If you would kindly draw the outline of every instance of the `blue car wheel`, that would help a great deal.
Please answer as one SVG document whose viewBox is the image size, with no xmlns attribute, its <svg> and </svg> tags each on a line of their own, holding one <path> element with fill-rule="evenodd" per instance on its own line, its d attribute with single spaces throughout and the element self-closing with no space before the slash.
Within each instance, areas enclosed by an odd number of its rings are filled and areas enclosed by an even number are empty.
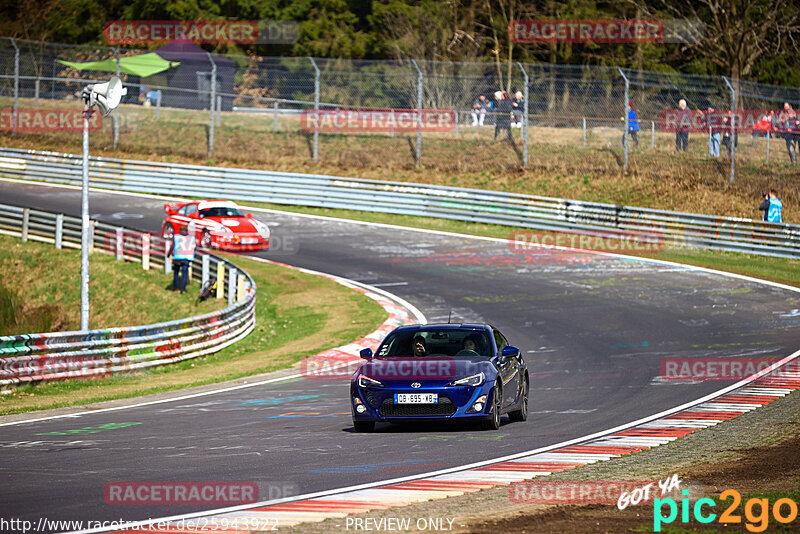
<svg viewBox="0 0 800 534">
<path fill-rule="evenodd" d="M 500 422 L 502 406 L 502 386 L 498 381 L 492 391 L 492 412 L 487 419 L 482 422 L 482 428 L 485 430 L 497 430 L 500 426 Z"/>
</svg>

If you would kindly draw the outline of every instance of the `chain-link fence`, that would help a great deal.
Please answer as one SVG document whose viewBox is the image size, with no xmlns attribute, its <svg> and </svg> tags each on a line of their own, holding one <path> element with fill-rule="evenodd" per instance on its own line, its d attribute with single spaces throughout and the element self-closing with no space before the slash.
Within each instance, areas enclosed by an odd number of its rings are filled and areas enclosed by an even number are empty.
<svg viewBox="0 0 800 534">
<path fill-rule="evenodd" d="M 566 168 L 592 170 L 626 169 L 632 159 L 647 153 L 675 153 L 688 139 L 688 154 L 698 158 L 716 158 L 721 166 L 730 163 L 732 181 L 736 159 L 753 162 L 788 161 L 790 144 L 800 136 L 771 118 L 771 134 L 754 128 L 753 121 L 734 114 L 735 129 L 725 117 L 730 110 L 776 110 L 775 120 L 786 102 L 798 104 L 800 90 L 725 78 L 602 67 L 500 63 L 458 63 L 415 61 L 372 61 L 220 55 L 207 52 L 190 43 L 172 43 L 154 51 L 158 57 L 146 64 L 143 50 L 66 45 L 1 38 L 0 43 L 0 102 L 3 131 L 17 136 L 36 131 L 60 147 L 80 144 L 79 135 L 59 128 L 35 128 L 37 108 L 80 108 L 80 90 L 88 83 L 106 80 L 118 70 L 128 91 L 118 112 L 107 118 L 93 136 L 92 144 L 133 153 L 153 153 L 261 164 L 287 170 L 301 162 L 394 169 L 421 166 L 480 173 L 486 169 L 552 165 L 555 160 Z M 684 134 L 670 122 L 669 113 L 678 112 L 681 99 L 694 118 L 713 108 L 723 116 L 718 127 L 693 124 Z M 636 115 L 627 114 L 629 101 Z"/>
</svg>

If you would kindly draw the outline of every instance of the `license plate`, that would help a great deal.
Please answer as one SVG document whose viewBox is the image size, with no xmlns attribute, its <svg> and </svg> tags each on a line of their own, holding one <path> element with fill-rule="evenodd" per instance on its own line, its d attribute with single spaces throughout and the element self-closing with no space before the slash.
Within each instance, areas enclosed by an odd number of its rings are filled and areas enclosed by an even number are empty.
<svg viewBox="0 0 800 534">
<path fill-rule="evenodd" d="M 394 394 L 394 404 L 438 404 L 438 394 L 430 393 L 409 393 L 407 394 Z"/>
<path fill-rule="evenodd" d="M 241 241 L 242 244 L 254 244 L 258 242 L 258 239 L 256 238 L 242 238 Z"/>
</svg>

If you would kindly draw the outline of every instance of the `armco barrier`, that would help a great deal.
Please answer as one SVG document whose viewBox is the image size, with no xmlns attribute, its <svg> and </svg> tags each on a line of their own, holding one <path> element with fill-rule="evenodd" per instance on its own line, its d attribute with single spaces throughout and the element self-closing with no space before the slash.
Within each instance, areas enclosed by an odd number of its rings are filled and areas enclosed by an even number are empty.
<svg viewBox="0 0 800 534">
<path fill-rule="evenodd" d="M 727 250 L 771 256 L 800 258 L 800 226 L 726 217 L 721 217 L 464 188 L 314 175 L 100 158 L 91 158 L 90 179 L 93 186 L 124 191 L 210 198 L 218 197 L 236 200 L 359 210 L 433 217 L 544 230 L 579 232 L 642 232 L 676 245 Z M 81 185 L 81 156 L 69 154 L 0 148 L 0 175 L 12 178 Z"/>
<path fill-rule="evenodd" d="M 224 309 L 198 316 L 150 325 L 101 329 L 84 332 L 53 332 L 0 337 L 0 388 L 8 388 L 25 383 L 72 378 L 99 378 L 118 372 L 142 369 L 189 359 L 215 352 L 241 339 L 251 332 L 255 324 L 256 285 L 248 274 L 226 260 L 212 255 L 199 254 L 191 266 L 192 276 L 204 279 L 210 274 L 224 273 L 224 283 L 219 284 L 218 298 L 228 298 L 229 305 Z M 0 234 L 18 236 L 23 239 L 54 243 L 56 247 L 80 248 L 81 228 L 80 218 L 0 204 Z M 163 238 L 93 221 L 92 250 L 113 254 L 118 258 L 139 262 L 146 269 L 153 265 L 171 268 Z"/>
</svg>

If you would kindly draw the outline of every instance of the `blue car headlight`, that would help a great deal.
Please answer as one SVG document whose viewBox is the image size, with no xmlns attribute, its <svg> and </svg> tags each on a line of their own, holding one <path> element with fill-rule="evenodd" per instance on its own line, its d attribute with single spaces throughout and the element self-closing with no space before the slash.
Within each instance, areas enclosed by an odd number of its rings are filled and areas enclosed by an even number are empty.
<svg viewBox="0 0 800 534">
<path fill-rule="evenodd" d="M 454 381 L 447 385 L 451 386 L 479 386 L 483 384 L 485 380 L 485 376 L 483 372 L 481 372 L 476 374 L 465 377 Z"/>
<path fill-rule="evenodd" d="M 377 380 L 371 378 L 365 375 L 360 375 L 357 380 L 357 385 L 362 388 L 367 387 L 384 387 L 384 384 Z"/>
</svg>

